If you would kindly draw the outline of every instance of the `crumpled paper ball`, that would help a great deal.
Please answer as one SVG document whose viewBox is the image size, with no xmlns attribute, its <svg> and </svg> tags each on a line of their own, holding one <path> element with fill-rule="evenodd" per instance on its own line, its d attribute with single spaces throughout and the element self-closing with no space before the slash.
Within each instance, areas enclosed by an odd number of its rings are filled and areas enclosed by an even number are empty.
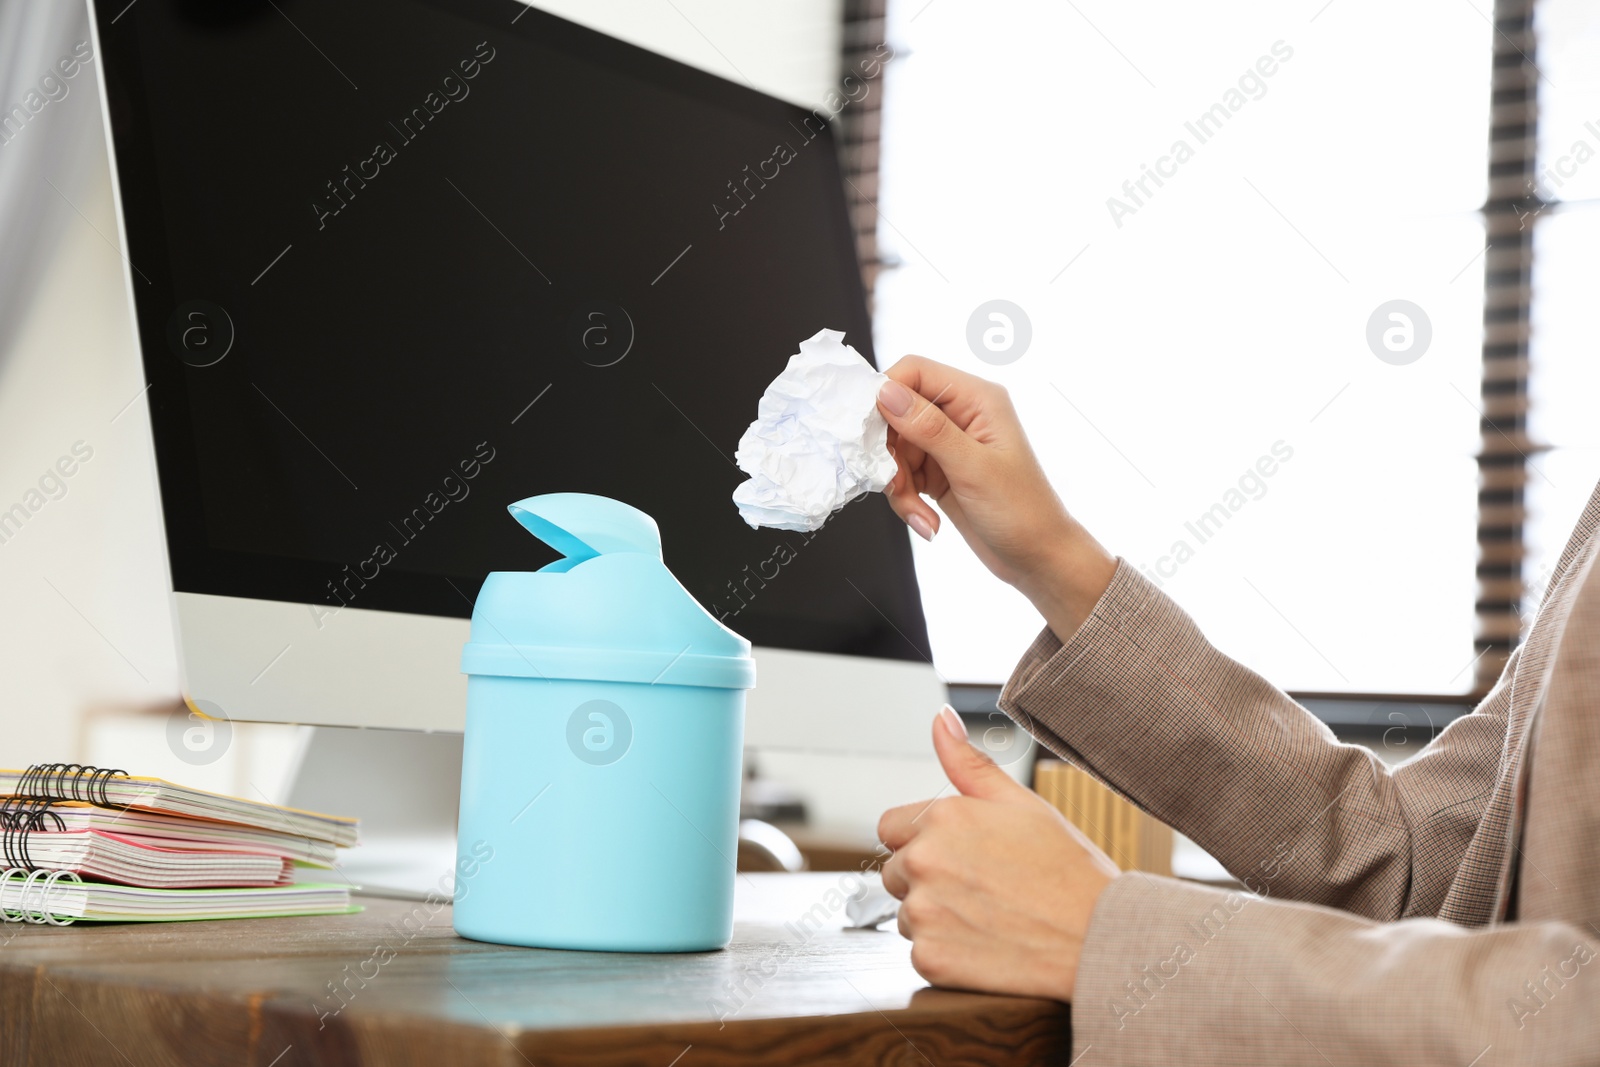
<svg viewBox="0 0 1600 1067">
<path fill-rule="evenodd" d="M 760 398 L 757 418 L 742 436 L 736 454 L 737 466 L 751 477 L 736 488 L 732 497 L 749 526 L 808 532 L 820 529 L 832 513 L 865 493 L 882 491 L 896 475 L 896 464 L 887 447 L 887 424 L 875 405 L 879 388 L 886 378 L 843 340 L 843 332 L 823 329 L 806 341 Z"/>
</svg>

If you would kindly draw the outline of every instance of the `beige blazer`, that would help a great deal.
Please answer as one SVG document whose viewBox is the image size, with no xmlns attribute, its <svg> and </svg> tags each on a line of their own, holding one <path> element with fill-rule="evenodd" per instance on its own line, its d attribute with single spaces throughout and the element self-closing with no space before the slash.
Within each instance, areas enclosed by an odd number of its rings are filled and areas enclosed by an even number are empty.
<svg viewBox="0 0 1600 1067">
<path fill-rule="evenodd" d="M 1092 915 L 1076 985 L 1072 1035 L 1077 1064 L 1439 1064 L 1457 1066 L 1600 1063 L 1600 632 L 1600 570 L 1594 564 L 1600 497 L 1598 486 L 1560 560 L 1531 631 L 1488 696 L 1413 758 L 1389 768 L 1365 748 L 1338 742 L 1326 726 L 1265 680 L 1211 646 L 1183 610 L 1124 562 L 1085 625 L 1063 646 L 1048 629 L 1036 639 L 1005 688 L 1000 705 L 1050 749 L 1085 768 L 1210 851 L 1253 892 L 1233 893 L 1142 874 L 1124 875 L 1107 888 Z"/>
</svg>

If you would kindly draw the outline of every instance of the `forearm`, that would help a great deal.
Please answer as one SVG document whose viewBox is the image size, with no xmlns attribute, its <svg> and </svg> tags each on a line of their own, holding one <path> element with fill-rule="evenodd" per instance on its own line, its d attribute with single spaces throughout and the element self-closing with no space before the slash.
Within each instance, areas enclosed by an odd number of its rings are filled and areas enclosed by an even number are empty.
<svg viewBox="0 0 1600 1067">
<path fill-rule="evenodd" d="M 1554 921 L 1473 931 L 1428 918 L 1381 925 L 1324 908 L 1274 901 L 1137 875 L 1119 878 L 1098 902 L 1084 943 L 1073 1009 L 1075 1055 L 1091 1044 L 1104 1062 L 1218 1064 L 1257 1063 L 1331 1065 L 1587 1063 L 1600 1037 L 1600 982 L 1593 974 L 1596 947 L 1590 930 Z"/>
<path fill-rule="evenodd" d="M 1015 585 L 1035 606 L 1059 641 L 1068 642 L 1088 618 L 1112 581 L 1119 563 L 1081 524 L 1063 514 L 1059 533 L 1041 538 L 1019 573 Z"/>
</svg>

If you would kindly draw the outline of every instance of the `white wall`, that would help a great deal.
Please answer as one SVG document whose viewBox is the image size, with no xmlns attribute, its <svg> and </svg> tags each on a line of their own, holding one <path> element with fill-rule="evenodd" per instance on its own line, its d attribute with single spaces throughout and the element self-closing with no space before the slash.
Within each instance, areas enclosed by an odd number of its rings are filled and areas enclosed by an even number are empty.
<svg viewBox="0 0 1600 1067">
<path fill-rule="evenodd" d="M 81 188 L 58 245 L 38 260 L 43 284 L 9 351 L 0 353 L 0 511 L 22 501 L 44 502 L 0 548 L 0 623 L 0 767 L 62 761 L 104 763 L 244 795 L 279 796 L 298 735 L 292 727 L 238 725 L 227 756 L 205 768 L 180 762 L 167 746 L 167 726 L 180 694 L 145 402 L 134 402 L 143 384 L 127 303 L 107 163 L 103 150 L 92 155 L 91 172 L 70 183 L 52 176 L 63 188 Z M 758 5 L 725 0 L 564 0 L 539 6 L 799 103 L 815 103 L 835 81 L 840 32 L 838 0 L 768 0 Z M 80 441 L 93 452 L 51 497 L 28 497 L 45 474 Z M 91 69 L 57 108 L 74 108 L 98 127 L 97 69 Z M 40 180 L 40 206 L 57 195 Z"/>
</svg>

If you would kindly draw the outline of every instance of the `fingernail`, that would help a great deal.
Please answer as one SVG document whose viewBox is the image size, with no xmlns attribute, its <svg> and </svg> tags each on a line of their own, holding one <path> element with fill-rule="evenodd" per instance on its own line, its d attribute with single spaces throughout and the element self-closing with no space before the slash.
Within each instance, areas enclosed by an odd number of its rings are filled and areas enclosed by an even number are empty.
<svg viewBox="0 0 1600 1067">
<path fill-rule="evenodd" d="M 907 413 L 913 405 L 913 396 L 909 389 L 890 378 L 884 382 L 879 391 L 878 398 L 880 404 L 891 414 L 898 417 Z"/>
<path fill-rule="evenodd" d="M 931 542 L 934 537 L 935 531 L 927 519 L 921 514 L 913 513 L 906 520 L 907 524 L 920 536 L 926 541 Z"/>
<path fill-rule="evenodd" d="M 940 711 L 939 718 L 946 729 L 955 737 L 964 742 L 970 742 L 968 733 L 958 714 L 947 704 Z"/>
</svg>

